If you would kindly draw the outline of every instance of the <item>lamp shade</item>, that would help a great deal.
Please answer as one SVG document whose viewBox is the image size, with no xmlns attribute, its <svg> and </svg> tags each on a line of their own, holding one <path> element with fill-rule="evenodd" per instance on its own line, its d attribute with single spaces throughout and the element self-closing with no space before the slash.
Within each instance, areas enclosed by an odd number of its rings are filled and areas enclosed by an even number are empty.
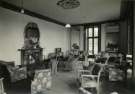
<svg viewBox="0 0 135 94">
<path fill-rule="evenodd" d="M 24 9 L 21 9 L 21 13 L 23 14 L 24 13 Z"/>
<path fill-rule="evenodd" d="M 72 26 L 70 24 L 66 24 L 65 26 L 66 28 L 70 28 Z"/>
</svg>

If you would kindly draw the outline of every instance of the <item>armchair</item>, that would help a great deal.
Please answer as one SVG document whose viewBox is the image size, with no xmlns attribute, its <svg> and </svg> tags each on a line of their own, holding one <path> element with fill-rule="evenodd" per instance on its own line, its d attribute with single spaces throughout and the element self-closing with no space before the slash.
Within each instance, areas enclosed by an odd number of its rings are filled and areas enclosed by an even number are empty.
<svg viewBox="0 0 135 94">
<path fill-rule="evenodd" d="M 51 70 L 49 69 L 45 69 L 43 70 L 36 70 L 35 73 L 34 80 L 32 81 L 31 88 L 31 94 L 39 94 L 37 93 L 41 94 L 39 93 L 44 94 L 44 93 L 47 94 L 46 91 L 47 93 L 47 89 L 48 91 L 51 87 L 51 78 L 52 80 L 51 75 Z"/>
<path fill-rule="evenodd" d="M 7 66 L 8 72 L 9 70 L 11 82 L 15 82 L 19 80 L 26 79 L 27 77 L 27 71 L 26 67 L 12 66 Z"/>
<path fill-rule="evenodd" d="M 94 89 L 95 89 L 97 94 L 99 94 L 99 88 L 100 82 L 101 72 L 103 72 L 104 67 L 103 69 L 104 65 L 104 64 L 93 64 L 92 69 L 91 67 L 91 71 L 89 70 L 83 70 L 79 71 L 82 73 L 80 73 L 81 77 L 80 78 L 81 84 L 81 88 L 87 89 L 91 89 L 89 90 Z"/>
<path fill-rule="evenodd" d="M 72 64 L 74 60 L 75 59 L 73 55 L 70 54 L 67 58 L 67 60 L 64 60 L 63 64 L 65 65 L 63 67 L 65 68 L 62 70 L 67 71 L 71 71 L 72 69 Z"/>
<path fill-rule="evenodd" d="M 78 69 L 77 72 L 78 70 L 77 74 L 77 78 L 81 84 L 81 76 L 84 75 L 91 75 L 92 73 L 93 67 L 94 69 L 95 64 L 93 63 L 94 64 L 90 64 L 88 68 L 88 70 L 84 70 L 83 68 Z"/>
<path fill-rule="evenodd" d="M 83 61 L 78 61 L 75 63 L 75 67 L 73 68 L 75 68 L 75 72 L 77 80 L 79 80 L 81 74 L 83 70 Z"/>
<path fill-rule="evenodd" d="M 109 81 L 121 81 L 125 80 L 126 74 L 125 70 L 126 72 L 125 66 L 126 68 L 126 65 L 124 61 L 122 61 L 122 58 L 118 57 L 111 56 L 109 60 L 108 61 L 108 65 L 107 63 L 109 76 Z"/>
<path fill-rule="evenodd" d="M 3 82 L 3 78 L 0 78 L 0 94 L 6 94 L 4 90 Z"/>
</svg>

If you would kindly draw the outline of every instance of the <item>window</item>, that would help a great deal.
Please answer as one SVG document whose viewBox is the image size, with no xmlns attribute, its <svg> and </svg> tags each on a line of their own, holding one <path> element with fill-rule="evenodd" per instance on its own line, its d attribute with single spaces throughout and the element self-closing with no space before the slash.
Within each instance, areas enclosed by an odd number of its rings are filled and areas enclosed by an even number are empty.
<svg viewBox="0 0 135 94">
<path fill-rule="evenodd" d="M 98 53 L 100 49 L 100 37 L 99 26 L 94 26 L 86 28 L 86 32 L 87 46 L 87 50 L 89 54 L 89 55 L 98 54 Z"/>
</svg>

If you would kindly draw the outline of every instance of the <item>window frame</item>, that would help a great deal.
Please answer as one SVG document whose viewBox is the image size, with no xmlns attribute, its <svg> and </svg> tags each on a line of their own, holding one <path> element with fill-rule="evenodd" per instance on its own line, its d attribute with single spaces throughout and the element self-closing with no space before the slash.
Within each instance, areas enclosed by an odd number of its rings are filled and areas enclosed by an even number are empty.
<svg viewBox="0 0 135 94">
<path fill-rule="evenodd" d="M 95 44 L 94 39 L 98 39 L 98 52 L 102 51 L 101 50 L 101 25 L 90 25 L 92 26 L 87 26 L 85 30 L 85 34 L 87 34 L 85 36 L 87 40 L 87 53 L 89 50 L 89 39 L 92 39 L 92 55 L 96 54 L 94 52 L 94 42 Z M 94 28 L 97 27 L 98 29 L 98 36 L 94 36 Z M 92 36 L 90 38 L 89 35 L 89 28 L 92 28 Z"/>
</svg>

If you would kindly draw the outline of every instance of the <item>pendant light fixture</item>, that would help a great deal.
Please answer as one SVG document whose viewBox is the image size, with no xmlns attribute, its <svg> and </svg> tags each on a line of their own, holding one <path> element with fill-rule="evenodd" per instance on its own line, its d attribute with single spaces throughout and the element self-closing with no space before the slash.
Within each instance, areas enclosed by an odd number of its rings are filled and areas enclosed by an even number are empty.
<svg viewBox="0 0 135 94">
<path fill-rule="evenodd" d="M 71 28 L 71 25 L 70 24 L 66 24 L 65 27 L 67 28 Z"/>
<path fill-rule="evenodd" d="M 67 33 L 66 32 L 68 39 L 68 49 L 71 50 L 71 25 L 70 24 L 66 24 L 65 26 Z"/>
<path fill-rule="evenodd" d="M 24 9 L 21 9 L 21 13 L 24 14 Z"/>
<path fill-rule="evenodd" d="M 21 11 L 20 11 L 23 15 L 24 13 L 23 2 L 24 4 L 23 0 L 21 0 Z"/>
</svg>

